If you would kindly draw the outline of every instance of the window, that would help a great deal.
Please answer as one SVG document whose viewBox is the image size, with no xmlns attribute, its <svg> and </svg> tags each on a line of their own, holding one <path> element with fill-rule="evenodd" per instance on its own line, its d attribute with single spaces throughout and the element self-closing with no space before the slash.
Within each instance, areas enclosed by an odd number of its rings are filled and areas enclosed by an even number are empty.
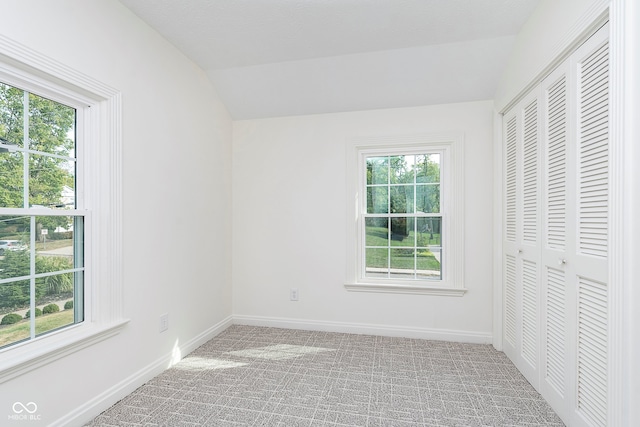
<svg viewBox="0 0 640 427">
<path fill-rule="evenodd" d="M 78 209 L 76 182 L 77 161 L 76 126 L 78 112 L 76 108 L 40 96 L 0 81 L 0 238 L 5 239 L 0 249 L 0 348 L 30 340 L 56 330 L 84 321 L 84 245 L 83 240 L 85 211 Z"/>
<path fill-rule="evenodd" d="M 6 318 L 4 325 L 0 325 L 0 383 L 118 333 L 127 322 L 122 312 L 121 166 L 121 96 L 118 91 L 11 40 L 0 37 L 0 242 L 0 319 Z"/>
<path fill-rule="evenodd" d="M 462 285 L 463 245 L 462 140 L 458 137 L 440 138 L 421 136 L 390 138 L 373 138 L 355 141 L 349 148 L 348 162 L 350 193 L 354 201 L 349 214 L 347 247 L 349 268 L 346 288 L 356 291 L 399 292 L 462 295 L 465 291 Z"/>
</svg>

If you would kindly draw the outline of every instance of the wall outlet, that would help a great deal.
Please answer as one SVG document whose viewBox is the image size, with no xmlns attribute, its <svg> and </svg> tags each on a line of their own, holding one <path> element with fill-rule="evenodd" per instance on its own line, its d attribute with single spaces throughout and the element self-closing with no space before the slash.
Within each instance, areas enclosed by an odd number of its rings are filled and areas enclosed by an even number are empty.
<svg viewBox="0 0 640 427">
<path fill-rule="evenodd" d="M 298 289 L 296 288 L 291 288 L 290 291 L 290 300 L 293 301 L 297 301 L 299 300 L 299 296 Z"/>
<path fill-rule="evenodd" d="M 166 313 L 162 315 L 161 314 L 160 319 L 159 332 L 163 332 L 167 330 L 168 330 L 169 326 L 168 319 L 168 313 Z"/>
</svg>

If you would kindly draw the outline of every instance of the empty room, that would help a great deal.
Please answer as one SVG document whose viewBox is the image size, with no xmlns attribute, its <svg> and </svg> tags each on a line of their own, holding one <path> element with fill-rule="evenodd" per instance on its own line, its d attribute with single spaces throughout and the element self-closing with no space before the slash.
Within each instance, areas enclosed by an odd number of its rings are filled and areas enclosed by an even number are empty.
<svg viewBox="0 0 640 427">
<path fill-rule="evenodd" d="M 640 4 L 633 0 L 2 0 L 0 34 L 0 426 L 504 426 L 640 426 L 640 275 L 640 120 Z"/>
</svg>

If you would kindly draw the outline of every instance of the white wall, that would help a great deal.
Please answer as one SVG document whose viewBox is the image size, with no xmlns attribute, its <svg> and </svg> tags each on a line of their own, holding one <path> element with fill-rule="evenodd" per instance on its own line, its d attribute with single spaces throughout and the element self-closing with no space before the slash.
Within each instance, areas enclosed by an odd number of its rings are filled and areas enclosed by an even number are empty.
<svg viewBox="0 0 640 427">
<path fill-rule="evenodd" d="M 412 108 L 238 121 L 233 122 L 233 297 L 234 315 L 241 322 L 275 325 L 438 337 L 458 335 L 459 339 L 489 342 L 492 325 L 492 160 L 493 104 L 490 100 L 477 102 Z M 465 239 L 465 286 L 470 290 L 464 297 L 452 297 L 351 292 L 345 291 L 346 193 L 346 145 L 352 137 L 443 132 L 463 132 L 465 139 L 466 234 Z M 291 287 L 299 288 L 300 301 L 294 303 L 288 299 Z"/>
<path fill-rule="evenodd" d="M 35 402 L 42 419 L 39 425 L 48 425 L 75 411 L 88 409 L 89 413 L 67 420 L 76 425 L 97 408 L 91 406 L 96 398 L 104 397 L 129 378 L 141 379 L 146 369 L 166 366 L 174 347 L 183 346 L 231 315 L 230 236 L 231 120 L 204 73 L 177 50 L 115 0 L 38 0 L 3 0 L 0 33 L 122 91 L 123 104 L 123 149 L 124 311 L 130 322 L 120 335 L 0 385 L 0 421 L 3 425 L 14 401 Z M 169 331 L 158 333 L 159 315 L 169 312 Z"/>
<path fill-rule="evenodd" d="M 507 66 L 495 95 L 496 109 L 500 111 L 531 82 L 562 53 L 563 49 L 578 35 L 570 31 L 579 26 L 586 20 L 590 20 L 596 15 L 604 11 L 609 2 L 608 0 L 541 0 L 537 8 L 518 34 Z"/>
</svg>

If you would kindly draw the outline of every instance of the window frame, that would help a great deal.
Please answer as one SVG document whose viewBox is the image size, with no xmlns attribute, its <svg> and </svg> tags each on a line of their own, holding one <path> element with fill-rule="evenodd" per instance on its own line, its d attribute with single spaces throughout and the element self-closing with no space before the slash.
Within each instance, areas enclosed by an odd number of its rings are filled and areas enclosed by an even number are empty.
<svg viewBox="0 0 640 427">
<path fill-rule="evenodd" d="M 77 109 L 76 188 L 77 211 L 84 215 L 84 258 L 85 264 L 84 287 L 84 321 L 27 341 L 0 349 L 0 383 L 4 382 L 119 333 L 128 321 L 123 314 L 122 247 L 122 196 L 121 183 L 122 167 L 121 92 L 6 37 L 0 35 L 0 80 L 5 83 L 70 106 Z M 51 210 L 31 209 L 3 209 L 3 214 L 21 213 L 29 215 L 51 215 Z M 68 215 L 74 211 L 58 211 Z"/>
<path fill-rule="evenodd" d="M 463 134 L 451 134 L 425 135 L 424 134 L 353 138 L 347 148 L 347 198 L 348 202 L 347 217 L 347 278 L 344 286 L 349 291 L 423 294 L 449 296 L 462 296 L 468 291 L 464 287 L 464 201 Z M 374 156 L 389 156 L 423 154 L 437 153 L 441 154 L 440 213 L 442 220 L 441 242 L 442 248 L 442 280 L 425 279 L 427 280 L 365 277 L 365 244 L 366 240 L 364 222 L 366 211 L 366 158 Z"/>
</svg>

